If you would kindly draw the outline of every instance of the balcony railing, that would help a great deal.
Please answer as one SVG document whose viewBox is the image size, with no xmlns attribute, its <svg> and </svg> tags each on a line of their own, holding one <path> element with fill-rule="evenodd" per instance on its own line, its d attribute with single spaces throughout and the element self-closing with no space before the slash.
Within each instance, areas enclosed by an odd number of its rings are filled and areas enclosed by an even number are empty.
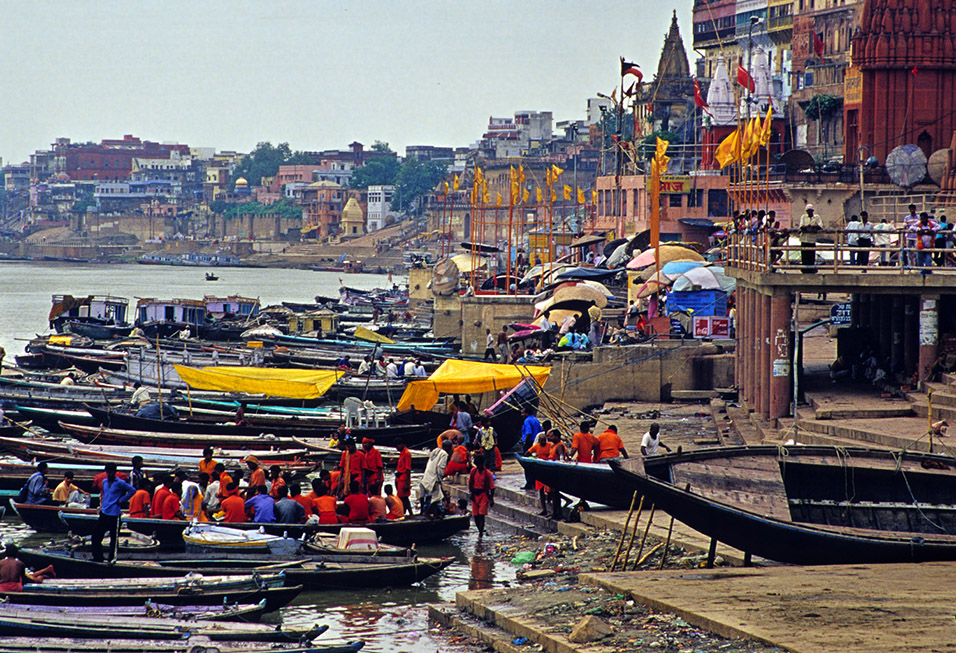
<svg viewBox="0 0 956 653">
<path fill-rule="evenodd" d="M 946 234 L 945 242 L 940 243 L 934 239 L 934 244 L 945 244 L 945 247 L 922 247 L 917 232 L 911 229 L 855 232 L 888 243 L 883 245 L 860 246 L 846 243 L 852 233 L 845 230 L 821 230 L 813 234 L 818 240 L 812 244 L 800 239 L 805 234 L 798 229 L 751 230 L 728 234 L 725 246 L 725 264 L 728 268 L 773 273 L 854 273 L 875 272 L 901 274 L 939 274 L 956 275 L 956 236 L 953 231 L 941 232 Z"/>
</svg>

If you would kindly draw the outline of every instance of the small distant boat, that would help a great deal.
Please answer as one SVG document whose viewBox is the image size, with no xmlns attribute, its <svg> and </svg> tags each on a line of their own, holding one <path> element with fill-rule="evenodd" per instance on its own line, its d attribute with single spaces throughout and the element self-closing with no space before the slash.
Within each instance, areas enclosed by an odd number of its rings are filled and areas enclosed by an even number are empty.
<svg viewBox="0 0 956 653">
<path fill-rule="evenodd" d="M 208 281 L 218 281 L 219 277 L 213 273 L 209 272 L 205 273 L 205 280 Z"/>
<path fill-rule="evenodd" d="M 299 554 L 302 548 L 302 543 L 294 538 L 267 533 L 263 529 L 257 530 L 239 529 L 207 523 L 197 523 L 188 525 L 183 532 L 183 539 L 188 553 L 251 553 L 255 552 L 291 556 Z"/>
</svg>

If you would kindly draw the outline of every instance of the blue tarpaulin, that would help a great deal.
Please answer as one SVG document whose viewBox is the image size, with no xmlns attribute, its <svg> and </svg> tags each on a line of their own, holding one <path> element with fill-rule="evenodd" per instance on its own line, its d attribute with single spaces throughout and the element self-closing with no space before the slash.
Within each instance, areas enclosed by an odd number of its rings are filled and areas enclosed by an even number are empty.
<svg viewBox="0 0 956 653">
<path fill-rule="evenodd" d="M 667 309 L 669 313 L 680 310 L 686 311 L 693 316 L 727 316 L 727 294 L 718 290 L 701 290 L 693 291 L 670 292 L 667 296 Z"/>
</svg>

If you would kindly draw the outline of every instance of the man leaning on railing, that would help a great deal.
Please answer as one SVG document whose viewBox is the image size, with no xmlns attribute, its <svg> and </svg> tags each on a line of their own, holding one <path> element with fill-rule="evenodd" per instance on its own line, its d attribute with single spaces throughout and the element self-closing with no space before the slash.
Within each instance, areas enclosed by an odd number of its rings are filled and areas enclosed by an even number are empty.
<svg viewBox="0 0 956 653">
<path fill-rule="evenodd" d="M 814 273 L 817 271 L 813 267 L 815 264 L 815 250 L 817 239 L 817 234 L 822 230 L 823 226 L 820 216 L 816 215 L 812 204 L 807 204 L 805 208 L 805 212 L 800 218 L 798 225 L 800 233 L 801 257 L 801 273 Z"/>
</svg>

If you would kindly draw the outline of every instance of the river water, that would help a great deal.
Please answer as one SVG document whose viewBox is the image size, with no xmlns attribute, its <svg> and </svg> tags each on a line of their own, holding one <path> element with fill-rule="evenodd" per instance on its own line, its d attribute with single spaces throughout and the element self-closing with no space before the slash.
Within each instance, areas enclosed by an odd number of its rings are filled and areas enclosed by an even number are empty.
<svg viewBox="0 0 956 653">
<path fill-rule="evenodd" d="M 52 294 L 111 294 L 129 298 L 132 312 L 137 297 L 200 298 L 207 294 L 259 297 L 263 306 L 283 301 L 312 302 L 316 295 L 336 296 L 341 282 L 363 290 L 390 285 L 384 275 L 331 273 L 289 269 L 214 268 L 221 280 L 207 283 L 204 268 L 141 265 L 135 264 L 111 265 L 9 261 L 0 261 L 0 342 L 10 357 L 23 351 L 27 341 L 36 335 L 49 332 L 47 320 Z M 441 546 L 419 547 L 420 554 L 453 556 L 456 563 L 416 587 L 365 591 L 328 591 L 300 595 L 294 603 L 281 611 L 284 622 L 301 626 L 319 623 L 330 624 L 330 632 L 321 639 L 366 639 L 366 650 L 388 652 L 451 651 L 464 650 L 437 638 L 428 630 L 426 603 L 454 600 L 455 591 L 498 586 L 514 581 L 514 568 L 493 556 L 497 545 L 508 540 L 508 536 L 491 532 L 479 543 L 474 530 L 455 536 Z M 13 517 L 0 520 L 0 538 L 37 542 L 42 540 Z M 396 276 L 393 282 L 403 284 L 407 280 Z"/>
</svg>

